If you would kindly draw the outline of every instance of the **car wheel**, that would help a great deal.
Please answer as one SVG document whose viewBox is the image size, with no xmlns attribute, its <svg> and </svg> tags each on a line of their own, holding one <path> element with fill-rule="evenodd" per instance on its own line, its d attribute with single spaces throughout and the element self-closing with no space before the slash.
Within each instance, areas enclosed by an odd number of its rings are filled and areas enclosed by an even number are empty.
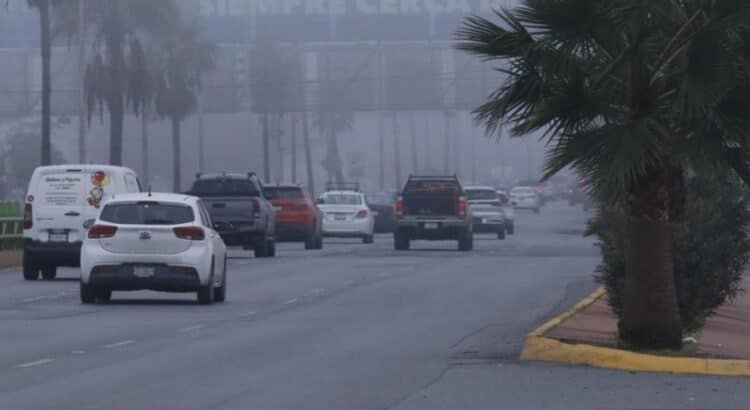
<svg viewBox="0 0 750 410">
<path fill-rule="evenodd" d="M 305 241 L 305 249 L 308 250 L 312 250 L 317 249 L 317 238 L 314 234 L 313 231 L 306 236 Z"/>
<path fill-rule="evenodd" d="M 205 305 L 209 305 L 213 304 L 215 295 L 214 290 L 214 276 L 213 272 L 214 268 L 212 263 L 212 271 L 206 286 L 201 286 L 197 292 L 197 299 L 199 304 Z"/>
<path fill-rule="evenodd" d="M 94 288 L 90 285 L 80 282 L 80 299 L 82 304 L 92 304 L 96 302 L 96 293 Z"/>
<path fill-rule="evenodd" d="M 368 234 L 363 237 L 363 243 L 366 244 L 370 244 L 374 243 L 374 235 L 372 234 Z"/>
<path fill-rule="evenodd" d="M 225 259 L 224 266 L 224 270 L 223 274 L 222 283 L 220 287 L 214 289 L 214 300 L 218 302 L 224 302 L 226 298 L 227 281 L 227 277 L 226 258 Z"/>
<path fill-rule="evenodd" d="M 507 239 L 506 238 L 506 231 L 504 227 L 503 229 L 498 232 L 497 235 L 498 239 L 501 240 Z"/>
<path fill-rule="evenodd" d="M 408 235 L 404 232 L 397 230 L 394 233 L 394 244 L 395 250 L 408 250 L 410 247 L 410 239 Z"/>
<path fill-rule="evenodd" d="M 112 294 L 112 290 L 106 289 L 100 289 L 96 291 L 96 299 L 101 302 L 106 303 L 111 301 Z"/>
<path fill-rule="evenodd" d="M 275 257 L 276 255 L 276 242 L 274 238 L 273 240 L 269 240 L 269 247 L 268 256 L 271 257 Z"/>
<path fill-rule="evenodd" d="M 507 226 L 507 234 L 512 235 L 514 234 L 514 225 L 512 222 L 511 224 Z"/>
<path fill-rule="evenodd" d="M 466 230 L 460 235 L 458 243 L 458 247 L 459 251 L 471 251 L 473 248 L 473 234 L 470 230 Z"/>
<path fill-rule="evenodd" d="M 323 249 L 323 239 L 322 235 L 319 235 L 316 240 L 316 244 L 315 248 L 316 250 L 320 250 Z"/>
<path fill-rule="evenodd" d="M 53 280 L 56 278 L 57 272 L 57 267 L 55 266 L 43 266 L 41 270 L 41 275 L 44 280 Z"/>
<path fill-rule="evenodd" d="M 39 267 L 31 261 L 31 258 L 24 253 L 23 260 L 23 275 L 25 280 L 29 281 L 34 280 L 38 280 L 39 276 Z"/>
<path fill-rule="evenodd" d="M 268 238 L 264 238 L 264 239 L 257 242 L 254 250 L 256 258 L 264 258 L 269 256 L 270 248 L 270 242 Z"/>
</svg>

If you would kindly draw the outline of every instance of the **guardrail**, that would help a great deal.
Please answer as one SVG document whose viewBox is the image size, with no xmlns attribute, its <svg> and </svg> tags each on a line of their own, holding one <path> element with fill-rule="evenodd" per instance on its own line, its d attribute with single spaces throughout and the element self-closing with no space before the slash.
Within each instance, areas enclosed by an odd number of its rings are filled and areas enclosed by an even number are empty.
<svg viewBox="0 0 750 410">
<path fill-rule="evenodd" d="M 23 218 L 17 217 L 15 218 L 0 218 L 0 251 L 18 249 L 22 246 L 23 230 Z"/>
</svg>

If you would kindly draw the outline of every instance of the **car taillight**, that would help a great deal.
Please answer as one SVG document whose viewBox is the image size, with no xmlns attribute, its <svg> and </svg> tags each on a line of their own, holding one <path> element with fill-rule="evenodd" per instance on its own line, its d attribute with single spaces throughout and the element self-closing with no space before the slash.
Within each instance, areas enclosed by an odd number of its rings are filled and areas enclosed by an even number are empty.
<svg viewBox="0 0 750 410">
<path fill-rule="evenodd" d="M 404 204 L 402 200 L 398 200 L 395 205 L 395 213 L 397 218 L 403 217 L 404 213 Z"/>
<path fill-rule="evenodd" d="M 25 230 L 31 229 L 33 226 L 33 217 L 32 204 L 29 203 L 25 204 L 23 219 L 23 225 Z"/>
<path fill-rule="evenodd" d="M 361 219 L 366 218 L 368 215 L 368 211 L 366 210 L 361 210 L 356 214 L 356 218 Z"/>
<path fill-rule="evenodd" d="M 254 200 L 252 204 L 252 213 L 256 216 L 260 214 L 260 204 L 259 202 Z"/>
<path fill-rule="evenodd" d="M 462 199 L 460 199 L 458 203 L 458 212 L 461 217 L 462 217 L 466 216 L 467 212 L 467 204 L 466 200 Z"/>
<path fill-rule="evenodd" d="M 190 226 L 188 227 L 178 227 L 173 229 L 174 233 L 178 238 L 187 240 L 196 241 L 201 241 L 205 239 L 205 234 L 204 230 L 200 227 L 196 226 Z"/>
<path fill-rule="evenodd" d="M 99 239 L 110 238 L 114 236 L 117 231 L 117 227 L 108 225 L 94 225 L 89 229 L 88 234 L 88 239 Z"/>
</svg>

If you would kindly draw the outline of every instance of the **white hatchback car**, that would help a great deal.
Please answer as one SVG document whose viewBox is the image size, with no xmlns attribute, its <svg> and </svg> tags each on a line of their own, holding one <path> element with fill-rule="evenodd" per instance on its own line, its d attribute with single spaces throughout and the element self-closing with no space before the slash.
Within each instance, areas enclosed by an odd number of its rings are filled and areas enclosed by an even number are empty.
<svg viewBox="0 0 750 410">
<path fill-rule="evenodd" d="M 105 204 L 96 220 L 92 222 L 82 246 L 80 296 L 83 304 L 93 303 L 98 300 L 107 301 L 111 298 L 112 291 L 131 290 L 151 290 L 171 292 L 197 292 L 198 301 L 204 305 L 225 300 L 227 283 L 226 245 L 213 228 L 210 216 L 199 198 L 187 195 L 138 193 L 118 196 Z"/>
<path fill-rule="evenodd" d="M 330 237 L 359 237 L 367 244 L 374 242 L 374 214 L 367 204 L 364 194 L 354 191 L 329 191 L 321 195 L 318 199 L 318 207 L 323 214 L 323 221 L 322 226 L 323 236 Z"/>
<path fill-rule="evenodd" d="M 510 200 L 513 207 L 519 209 L 530 209 L 534 211 L 534 213 L 539 213 L 541 205 L 541 200 L 535 188 L 531 187 L 518 186 L 513 188 L 510 193 Z"/>
</svg>

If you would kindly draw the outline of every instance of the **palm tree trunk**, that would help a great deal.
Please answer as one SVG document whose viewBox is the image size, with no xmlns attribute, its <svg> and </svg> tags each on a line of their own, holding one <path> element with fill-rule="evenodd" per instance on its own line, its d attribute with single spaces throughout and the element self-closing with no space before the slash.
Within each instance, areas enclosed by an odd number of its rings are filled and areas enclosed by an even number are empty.
<svg viewBox="0 0 750 410">
<path fill-rule="evenodd" d="M 393 122 L 393 133 L 394 155 L 395 165 L 394 163 L 395 181 L 394 187 L 398 187 L 401 183 L 401 160 L 400 137 L 399 122 L 398 113 L 394 111 Z"/>
<path fill-rule="evenodd" d="M 41 159 L 42 165 L 51 165 L 51 45 L 50 0 L 43 0 L 38 3 L 40 19 L 42 64 L 42 135 L 41 146 Z"/>
<path fill-rule="evenodd" d="M 416 114 L 412 111 L 409 116 L 410 120 L 411 148 L 411 162 L 412 160 L 411 169 L 413 174 L 418 174 L 419 170 L 419 158 L 417 148 L 417 133 L 415 119 Z"/>
<path fill-rule="evenodd" d="M 297 127 L 297 121 L 298 119 L 296 114 L 292 114 L 291 117 L 291 166 L 291 179 L 292 183 L 297 183 L 297 137 L 296 133 Z"/>
<path fill-rule="evenodd" d="M 110 158 L 110 164 L 118 166 L 122 165 L 123 134 L 125 109 L 122 94 L 111 99 L 111 103 L 109 104 L 110 118 L 110 150 L 109 154 Z"/>
<path fill-rule="evenodd" d="M 385 147 L 384 124 L 384 114 L 382 110 L 378 110 L 379 124 L 379 183 L 381 190 L 385 188 Z"/>
<path fill-rule="evenodd" d="M 263 161 L 264 181 L 268 183 L 271 179 L 270 162 L 270 146 L 269 148 L 270 140 L 270 134 L 269 113 L 264 113 L 262 118 L 263 124 L 262 146 L 263 150 Z"/>
<path fill-rule="evenodd" d="M 303 121 L 303 135 L 305 155 L 307 177 L 308 191 L 313 198 L 315 195 L 314 179 L 311 148 L 309 133 L 308 115 L 306 109 L 303 113 L 302 123 Z"/>
<path fill-rule="evenodd" d="M 149 149 L 149 140 L 148 117 L 148 108 L 144 106 L 141 118 L 142 148 L 141 156 L 142 160 L 142 174 L 141 176 L 143 181 L 147 186 L 150 185 L 150 172 Z"/>
<path fill-rule="evenodd" d="M 675 223 L 680 223 L 682 216 L 682 209 L 684 201 L 682 171 L 678 169 L 664 169 L 653 172 L 637 181 L 631 190 L 629 203 L 628 244 L 626 251 L 626 274 L 622 317 L 619 325 L 620 339 L 627 344 L 649 348 L 679 348 L 682 342 L 680 317 L 674 280 L 671 233 Z"/>
<path fill-rule="evenodd" d="M 181 188 L 181 138 L 180 121 L 175 117 L 171 118 L 173 146 L 173 192 L 180 192 Z"/>
</svg>

